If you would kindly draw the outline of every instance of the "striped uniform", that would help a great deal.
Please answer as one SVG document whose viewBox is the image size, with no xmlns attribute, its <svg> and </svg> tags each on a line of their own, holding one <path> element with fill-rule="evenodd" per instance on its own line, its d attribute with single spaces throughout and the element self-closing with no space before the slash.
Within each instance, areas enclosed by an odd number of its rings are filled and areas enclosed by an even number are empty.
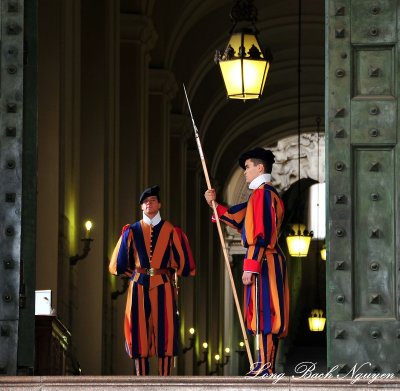
<svg viewBox="0 0 400 391">
<path fill-rule="evenodd" d="M 278 193 L 270 184 L 264 183 L 252 192 L 247 202 L 236 205 L 228 209 L 218 204 L 217 210 L 220 220 L 241 232 L 243 244 L 247 251 L 244 261 L 243 270 L 258 273 L 260 277 L 259 284 L 259 332 L 260 352 L 259 362 L 266 368 L 270 366 L 268 373 L 274 372 L 274 368 L 278 339 L 286 336 L 288 331 L 289 311 L 289 295 L 287 269 L 285 257 L 278 244 L 279 231 L 284 217 L 284 205 Z M 255 283 L 244 287 L 244 317 L 248 331 L 252 334 L 256 334 L 255 297 Z"/>
<path fill-rule="evenodd" d="M 180 228 L 173 226 L 170 222 L 163 220 L 153 227 L 141 220 L 133 224 L 125 226 L 112 255 L 109 267 L 110 273 L 118 275 L 125 274 L 130 277 L 130 282 L 127 297 L 124 326 L 126 349 L 130 357 L 135 359 L 137 374 L 149 374 L 148 357 L 159 356 L 159 375 L 170 375 L 172 357 L 178 354 L 178 341 L 179 331 L 176 301 L 176 289 L 174 283 L 174 272 L 179 276 L 195 275 L 195 267 L 193 258 L 186 235 Z M 138 272 L 136 268 L 149 269 L 168 269 L 170 272 L 152 276 Z"/>
</svg>

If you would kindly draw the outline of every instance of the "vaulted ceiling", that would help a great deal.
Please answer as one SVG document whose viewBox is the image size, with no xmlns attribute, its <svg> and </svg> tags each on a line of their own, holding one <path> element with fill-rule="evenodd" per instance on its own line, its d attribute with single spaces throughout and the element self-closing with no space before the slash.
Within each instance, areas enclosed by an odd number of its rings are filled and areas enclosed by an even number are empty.
<svg viewBox="0 0 400 391">
<path fill-rule="evenodd" d="M 219 68 L 213 61 L 215 50 L 224 48 L 227 44 L 232 23 L 229 15 L 235 0 L 193 0 L 143 1 L 121 0 L 121 11 L 146 14 L 152 19 L 158 36 L 156 43 L 150 54 L 150 68 L 161 68 L 171 70 L 174 74 L 179 88 L 172 107 L 174 113 L 187 113 L 182 86 L 185 83 L 212 177 L 221 180 L 231 175 L 238 155 L 246 149 L 258 145 L 272 144 L 284 137 L 298 132 L 298 58 L 299 0 L 253 0 L 258 12 L 257 24 L 262 44 L 270 48 L 274 57 L 262 99 L 258 101 L 228 101 Z M 301 131 L 315 130 L 317 116 L 324 118 L 324 4 L 322 0 L 301 0 Z M 192 147 L 196 148 L 194 141 Z"/>
</svg>

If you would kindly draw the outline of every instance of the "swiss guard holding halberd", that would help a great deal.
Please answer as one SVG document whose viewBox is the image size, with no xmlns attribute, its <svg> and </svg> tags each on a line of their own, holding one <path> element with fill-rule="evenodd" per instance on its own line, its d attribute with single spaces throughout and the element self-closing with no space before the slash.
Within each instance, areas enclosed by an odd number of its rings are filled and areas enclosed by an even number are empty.
<svg viewBox="0 0 400 391">
<path fill-rule="evenodd" d="M 257 364 L 251 369 L 250 374 L 256 376 L 269 375 L 275 373 L 275 361 L 279 339 L 285 337 L 288 331 L 289 305 L 289 296 L 286 260 L 278 244 L 279 233 L 284 214 L 284 205 L 278 193 L 271 183 L 272 166 L 275 160 L 272 152 L 261 148 L 256 148 L 242 154 L 239 159 L 239 165 L 243 168 L 246 181 L 252 191 L 247 202 L 242 203 L 229 208 L 217 204 L 217 212 L 220 220 L 241 232 L 243 245 L 246 249 L 246 254 L 243 264 L 243 270 L 242 281 L 244 285 L 244 317 L 248 331 L 256 336 L 259 347 L 259 355 Z M 212 189 L 205 192 L 206 201 L 211 207 L 216 198 L 216 192 Z"/>
</svg>

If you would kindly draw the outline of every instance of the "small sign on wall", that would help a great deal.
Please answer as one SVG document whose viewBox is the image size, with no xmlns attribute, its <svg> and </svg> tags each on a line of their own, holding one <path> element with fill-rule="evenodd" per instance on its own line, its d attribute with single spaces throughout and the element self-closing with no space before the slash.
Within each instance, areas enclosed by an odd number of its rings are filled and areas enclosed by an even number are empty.
<svg viewBox="0 0 400 391">
<path fill-rule="evenodd" d="M 52 299 L 51 294 L 51 290 L 36 290 L 35 293 L 35 315 L 52 315 L 52 308 L 51 303 Z"/>
</svg>

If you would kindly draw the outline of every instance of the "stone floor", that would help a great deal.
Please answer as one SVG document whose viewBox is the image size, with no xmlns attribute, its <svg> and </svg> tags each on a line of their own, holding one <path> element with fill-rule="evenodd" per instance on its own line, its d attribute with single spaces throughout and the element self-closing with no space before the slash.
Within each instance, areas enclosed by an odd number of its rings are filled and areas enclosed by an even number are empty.
<svg viewBox="0 0 400 391">
<path fill-rule="evenodd" d="M 61 390 L 88 391 L 159 391 L 194 390 L 192 391 L 206 390 L 231 391 L 236 390 L 251 391 L 262 390 L 277 391 L 288 390 L 292 391 L 315 390 L 337 390 L 349 389 L 356 391 L 400 390 L 400 378 L 367 380 L 359 380 L 354 383 L 355 379 L 347 378 L 338 379 L 334 378 L 314 379 L 305 379 L 297 377 L 285 377 L 272 379 L 264 378 L 224 377 L 170 377 L 166 378 L 154 377 L 133 377 L 115 376 L 109 377 L 105 376 L 93 377 L 86 376 L 76 377 L 0 377 L 0 391 L 57 391 Z"/>
</svg>

